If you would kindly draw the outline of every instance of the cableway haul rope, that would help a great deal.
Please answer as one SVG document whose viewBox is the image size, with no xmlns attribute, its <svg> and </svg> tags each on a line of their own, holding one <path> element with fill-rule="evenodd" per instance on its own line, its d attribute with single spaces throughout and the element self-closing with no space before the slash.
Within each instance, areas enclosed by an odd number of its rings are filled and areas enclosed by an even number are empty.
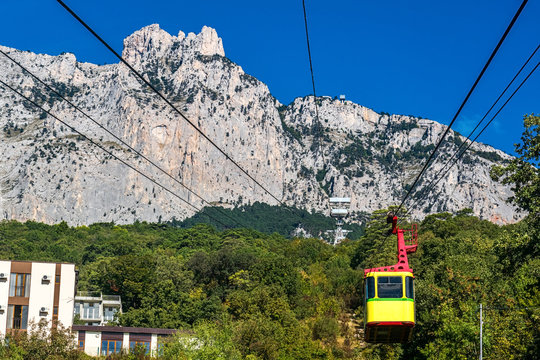
<svg viewBox="0 0 540 360">
<path fill-rule="evenodd" d="M 157 185 L 192 208 L 198 212 L 202 210 L 189 202 L 164 185 L 158 182 L 138 169 L 132 165 L 121 159 L 101 145 L 96 142 L 67 123 L 38 104 L 34 101 L 23 94 L 11 86 L 0 79 L 0 84 L 8 88 L 23 98 L 27 101 L 64 125 L 80 136 L 84 138 L 91 143 L 99 148 L 106 153 L 113 157 L 117 160 L 153 183 Z M 207 216 L 226 228 L 229 227 L 218 219 L 208 214 Z"/>
<path fill-rule="evenodd" d="M 222 149 L 208 136 L 190 120 L 158 90 L 135 69 L 102 38 L 71 9 L 61 0 L 56 1 L 63 7 L 82 25 L 127 67 L 133 73 L 144 83 L 151 89 L 177 113 L 190 125 L 204 138 L 212 145 L 240 170 L 250 179 L 265 192 L 269 195 L 281 205 L 285 205 L 281 200 L 274 195 L 264 186 L 251 175 L 243 168 L 229 155 Z"/>
<path fill-rule="evenodd" d="M 466 96 L 440 139 L 421 170 L 398 207 L 396 214 L 398 217 L 402 207 L 414 189 L 418 182 L 429 166 L 436 153 L 459 115 L 487 69 L 504 41 L 520 15 L 528 0 L 524 0 L 512 19 L 490 56 L 488 60 L 477 77 L 474 83 Z"/>
<path fill-rule="evenodd" d="M 450 170 L 464 155 L 471 147 L 493 121 L 505 107 L 514 96 L 537 69 L 540 65 L 540 60 L 536 65 L 522 81 L 516 89 L 512 93 L 495 114 L 491 118 L 488 122 L 475 137 L 459 155 L 458 157 L 454 159 L 455 155 L 459 152 L 459 148 L 454 154 L 450 159 L 450 160 L 455 159 L 452 163 L 440 177 L 439 174 L 445 170 L 445 166 L 451 161 L 448 161 L 438 173 L 426 187 L 423 191 L 418 191 L 419 195 L 427 194 L 418 198 L 413 205 L 419 202 L 425 198 L 433 188 L 435 188 L 438 184 L 446 175 Z M 527 61 L 508 85 L 504 91 L 506 91 L 528 62 L 530 58 Z M 495 105 L 496 102 L 501 98 L 503 94 L 501 94 L 490 110 L 485 114 L 487 115 Z M 474 130 L 473 130 L 467 139 L 462 145 L 466 144 Z M 475 129 L 480 125 L 484 118 L 476 125 Z M 540 45 L 538 46 L 535 51 L 539 49 Z M 409 209 L 407 213 L 411 210 Z"/>
<path fill-rule="evenodd" d="M 309 62 L 311 78 L 312 85 L 314 98 L 314 103 L 316 119 L 317 128 L 315 129 L 317 133 L 315 136 L 315 133 L 313 137 L 314 141 L 316 135 L 318 138 L 319 151 L 323 160 L 323 167 L 326 167 L 324 156 L 324 152 L 322 146 L 321 136 L 322 130 L 322 124 L 320 120 L 318 108 L 316 90 L 314 76 L 309 36 L 307 15 L 306 11 L 305 0 L 302 0 L 304 20 L 306 37 L 307 47 Z"/>
<path fill-rule="evenodd" d="M 116 135 L 84 111 L 78 106 L 60 94 L 59 92 L 43 81 L 29 70 L 6 53 L 0 49 L 0 53 L 14 63 L 40 83 L 87 118 L 122 144 L 145 160 L 160 171 L 176 182 L 209 206 L 212 206 L 208 201 L 191 189 L 181 181 L 162 168 L 162 167 L 134 148 L 125 141 Z M 241 227 L 247 227 L 246 225 L 233 218 L 219 207 L 214 208 L 222 215 L 228 218 Z"/>
<path fill-rule="evenodd" d="M 397 226 L 398 217 L 396 216 L 429 166 L 437 151 L 466 103 L 522 11 L 528 0 L 524 0 L 471 88 L 439 141 L 397 209 L 396 215 L 390 213 L 387 218 L 388 223 L 392 223 L 392 234 L 397 235 L 398 244 L 398 261 L 395 265 L 368 269 L 364 270 L 365 287 L 364 306 L 364 333 L 366 342 L 381 343 L 387 343 L 406 342 L 410 340 L 415 323 L 414 290 L 414 274 L 408 263 L 407 254 L 415 252 L 418 244 L 416 224 L 410 229 L 411 236 L 409 242 L 405 241 L 404 234 L 405 230 L 401 229 Z M 458 158 L 462 156 L 485 129 L 537 68 L 538 64 L 513 93 L 488 123 L 480 133 Z"/>
</svg>

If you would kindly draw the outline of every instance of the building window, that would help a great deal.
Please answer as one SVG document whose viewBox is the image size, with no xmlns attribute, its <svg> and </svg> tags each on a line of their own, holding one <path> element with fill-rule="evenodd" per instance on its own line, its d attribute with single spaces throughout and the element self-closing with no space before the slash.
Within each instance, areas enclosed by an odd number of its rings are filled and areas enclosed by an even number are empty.
<svg viewBox="0 0 540 360">
<path fill-rule="evenodd" d="M 403 298 L 403 281 L 401 276 L 379 276 L 377 282 L 378 283 L 377 290 L 377 294 L 379 298 Z"/>
<path fill-rule="evenodd" d="M 60 284 L 60 275 L 56 275 L 55 278 L 55 284 Z"/>
<path fill-rule="evenodd" d="M 107 321 L 111 321 L 113 320 L 116 313 L 117 313 L 118 309 L 113 307 L 106 307 L 108 308 L 104 308 L 104 320 Z"/>
<path fill-rule="evenodd" d="M 30 283 L 31 275 L 27 274 L 11 273 L 10 278 L 10 284 L 9 297 L 29 297 L 30 287 Z"/>
<path fill-rule="evenodd" d="M 118 353 L 121 351 L 122 345 L 122 341 L 114 340 L 104 340 L 102 341 L 102 345 L 101 354 L 104 356 L 109 355 L 114 353 Z"/>
<path fill-rule="evenodd" d="M 84 345 L 85 341 L 83 340 L 79 340 L 78 342 L 78 346 L 79 350 L 85 351 L 84 350 L 85 345 L 84 347 Z"/>
<path fill-rule="evenodd" d="M 28 306 L 22 305 L 8 305 L 7 324 L 7 329 L 27 329 L 28 321 Z"/>
<path fill-rule="evenodd" d="M 83 303 L 83 314 L 82 318 L 87 319 L 99 319 L 99 308 L 96 303 Z"/>
<path fill-rule="evenodd" d="M 53 314 L 52 319 L 53 325 L 57 323 L 58 321 L 58 306 L 54 306 L 53 309 Z"/>
<path fill-rule="evenodd" d="M 150 351 L 150 342 L 144 341 L 130 341 L 130 352 L 134 352 L 135 349 L 145 349 L 145 355 L 149 355 Z"/>
<path fill-rule="evenodd" d="M 80 315 L 80 304 L 79 302 L 75 302 L 74 307 L 74 314 L 76 315 Z"/>
</svg>

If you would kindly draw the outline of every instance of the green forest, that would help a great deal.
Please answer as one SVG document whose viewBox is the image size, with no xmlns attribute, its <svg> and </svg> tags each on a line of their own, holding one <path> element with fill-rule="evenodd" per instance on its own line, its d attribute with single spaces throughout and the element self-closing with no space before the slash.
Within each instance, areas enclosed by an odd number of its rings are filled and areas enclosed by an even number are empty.
<svg viewBox="0 0 540 360">
<path fill-rule="evenodd" d="M 314 359 L 468 359 L 477 354 L 479 341 L 478 307 L 481 302 L 486 309 L 484 319 L 484 354 L 487 359 L 532 359 L 538 352 L 540 301 L 538 286 L 540 271 L 537 239 L 532 236 L 525 222 L 514 225 L 500 226 L 478 219 L 465 210 L 456 215 L 445 213 L 430 215 L 420 225 L 420 244 L 418 252 L 409 257 L 416 276 L 417 322 L 412 342 L 404 345 L 367 345 L 361 339 L 363 268 L 395 263 L 395 236 L 387 237 L 386 211 L 376 212 L 367 226 L 365 235 L 356 241 L 346 241 L 334 248 L 318 239 L 288 239 L 278 234 L 267 234 L 247 229 L 217 230 L 207 225 L 197 225 L 188 229 L 180 229 L 169 225 L 140 223 L 131 225 L 96 224 L 89 226 L 69 227 L 64 223 L 51 226 L 34 222 L 3 221 L 0 225 L 0 255 L 1 259 L 74 262 L 80 271 L 79 290 L 97 290 L 122 296 L 124 312 L 117 323 L 126 326 L 159 327 L 192 330 L 197 338 L 203 339 L 205 346 L 195 349 L 180 346 L 181 342 L 172 342 L 165 350 L 164 357 L 194 359 Z"/>
<path fill-rule="evenodd" d="M 305 210 L 282 205 L 278 206 L 274 206 L 258 202 L 250 205 L 245 205 L 231 209 L 209 206 L 204 208 L 198 213 L 193 216 L 182 221 L 173 220 L 166 223 L 174 226 L 184 228 L 188 228 L 201 223 L 209 224 L 220 230 L 238 227 L 240 226 L 245 227 L 266 233 L 277 233 L 287 237 L 292 237 L 297 229 L 301 228 L 314 237 L 326 236 L 325 231 L 331 229 L 335 229 L 335 219 L 317 212 L 309 212 Z M 345 228 L 351 231 L 348 236 L 351 239 L 358 239 L 363 233 L 363 227 L 355 223 L 348 223 Z M 364 214 L 353 214 L 357 221 L 365 222 L 367 216 Z"/>
<path fill-rule="evenodd" d="M 66 262 L 75 263 L 79 271 L 78 289 L 121 295 L 124 313 L 116 320 L 118 325 L 169 328 L 188 330 L 179 334 L 164 346 L 162 358 L 167 359 L 467 359 L 479 357 L 479 304 L 484 306 L 483 354 L 485 359 L 536 359 L 540 351 L 540 180 L 538 168 L 532 165 L 540 159 L 539 117 L 530 117 L 522 144 L 517 150 L 520 157 L 492 170 L 492 177 L 512 185 L 515 195 L 510 201 L 527 211 L 528 216 L 518 223 L 500 226 L 473 216 L 469 208 L 455 214 L 443 213 L 428 215 L 419 225 L 419 249 L 409 260 L 415 274 L 416 311 L 417 319 L 412 341 L 406 344 L 384 345 L 365 344 L 362 339 L 363 305 L 363 269 L 396 263 L 396 238 L 387 235 L 386 208 L 373 213 L 358 240 L 347 240 L 334 247 L 316 238 L 289 238 L 276 232 L 270 233 L 244 228 L 221 230 L 205 223 L 184 228 L 167 224 L 136 223 L 131 225 L 99 224 L 71 227 L 64 223 L 49 225 L 31 222 L 0 221 L 0 259 Z M 87 358 L 84 354 L 71 349 L 65 337 L 53 334 L 55 339 L 4 339 L 4 346 L 0 346 L 0 358 L 33 359 Z M 117 358 L 146 358 L 140 354 L 119 354 Z"/>
</svg>

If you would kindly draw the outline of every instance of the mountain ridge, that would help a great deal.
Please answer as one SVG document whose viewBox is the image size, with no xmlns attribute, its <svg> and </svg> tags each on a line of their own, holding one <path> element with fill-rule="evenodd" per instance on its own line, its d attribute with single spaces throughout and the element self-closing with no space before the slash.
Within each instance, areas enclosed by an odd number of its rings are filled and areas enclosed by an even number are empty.
<svg viewBox="0 0 540 360">
<path fill-rule="evenodd" d="M 225 57 L 222 40 L 212 28 L 204 27 L 199 34 L 179 32 L 178 36 L 172 36 L 154 24 L 137 31 L 124 40 L 123 56 L 208 136 L 285 204 L 318 211 L 326 211 L 328 195 L 352 196 L 352 222 L 364 213 L 396 204 L 446 126 L 428 119 L 379 113 L 353 102 L 321 97 L 317 98 L 321 127 L 316 127 L 313 96 L 299 97 L 288 105 L 281 104 L 264 84 Z M 1 148 L 7 159 L 0 167 L 0 218 L 23 220 L 30 219 L 52 223 L 64 220 L 71 224 L 85 224 L 104 221 L 127 223 L 137 220 L 154 221 L 186 218 L 194 214 L 170 195 L 82 141 L 70 131 L 7 91 L 0 93 Z M 273 205 L 277 203 L 242 174 L 171 109 L 120 64 L 98 65 L 78 62 L 73 54 L 41 55 L 1 47 L 44 81 L 50 84 L 106 127 L 212 203 L 234 206 L 260 201 Z M 489 176 L 490 165 L 512 158 L 506 153 L 483 144 L 473 144 L 470 155 L 465 156 L 439 185 L 442 196 L 431 196 L 411 213 L 417 217 L 438 210 L 456 211 L 469 206 L 478 216 L 500 223 L 516 222 L 524 215 L 504 201 L 512 194 L 509 187 L 494 182 Z M 53 113 L 67 120 L 124 158 L 201 208 L 204 204 L 155 170 L 64 103 L 52 96 L 5 57 L 0 57 L 0 70 L 4 80 L 18 87 Z M 450 139 L 441 149 L 441 157 L 454 150 L 464 138 L 451 130 Z M 438 170 L 441 164 L 434 164 L 433 169 Z"/>
</svg>

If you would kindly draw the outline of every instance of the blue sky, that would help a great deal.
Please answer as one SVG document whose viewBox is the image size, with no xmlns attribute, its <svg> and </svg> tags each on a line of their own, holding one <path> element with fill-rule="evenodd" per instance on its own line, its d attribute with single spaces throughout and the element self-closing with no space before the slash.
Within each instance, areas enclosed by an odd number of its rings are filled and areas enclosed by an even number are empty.
<svg viewBox="0 0 540 360">
<path fill-rule="evenodd" d="M 344 0 L 339 2 L 306 0 L 316 84 L 318 95 L 336 96 L 344 93 L 348 99 L 378 111 L 424 117 L 448 124 L 522 0 L 414 1 L 395 0 L 379 1 Z M 157 0 L 144 1 L 64 0 L 116 49 L 121 51 L 124 38 L 141 27 L 156 23 L 175 36 L 179 30 L 198 33 L 204 24 L 215 28 L 222 39 L 227 57 L 242 66 L 245 71 L 265 82 L 278 100 L 287 104 L 297 97 L 312 93 L 304 29 L 301 0 L 247 1 L 236 0 L 174 1 Z M 115 62 L 114 58 L 54 0 L 0 1 L 0 44 L 24 50 L 55 55 L 64 52 L 73 52 L 79 60 L 101 64 Z M 540 41 L 540 1 L 530 1 L 453 128 L 464 133 L 475 125 Z M 522 132 L 522 116 L 528 113 L 540 113 L 540 74 L 535 73 L 479 140 L 511 153 Z M 538 53 L 532 63 L 540 61 Z"/>
</svg>

